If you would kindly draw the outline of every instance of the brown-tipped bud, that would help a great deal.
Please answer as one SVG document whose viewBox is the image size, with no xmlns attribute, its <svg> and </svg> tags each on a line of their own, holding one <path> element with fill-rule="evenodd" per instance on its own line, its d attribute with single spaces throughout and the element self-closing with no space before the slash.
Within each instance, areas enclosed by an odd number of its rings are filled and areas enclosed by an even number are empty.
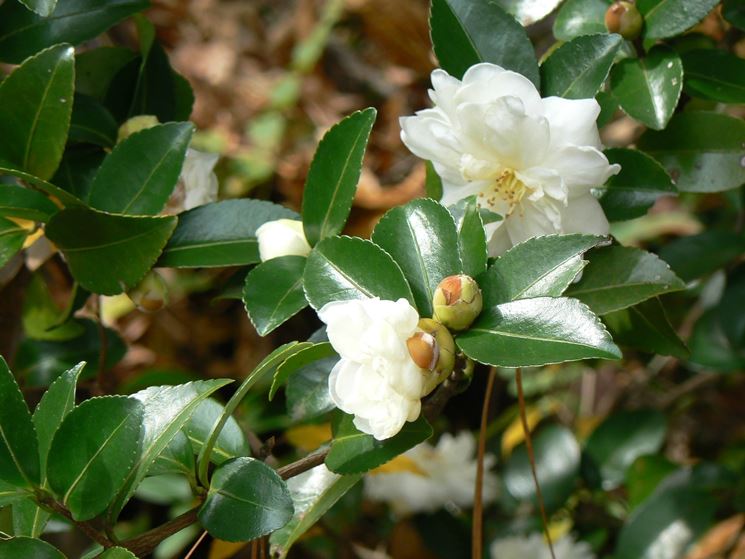
<svg viewBox="0 0 745 559">
<path fill-rule="evenodd" d="M 455 275 L 447 277 L 441 281 L 436 290 L 433 297 L 434 319 L 452 330 L 462 330 L 468 327 L 478 316 L 481 312 L 483 304 L 481 291 L 477 283 L 468 275 Z"/>
<path fill-rule="evenodd" d="M 157 312 L 167 305 L 168 297 L 168 290 L 167 285 L 161 276 L 156 271 L 151 271 L 138 285 L 127 293 L 132 302 L 142 311 L 147 312 Z"/>
<path fill-rule="evenodd" d="M 440 323 L 431 319 L 420 319 L 418 326 L 419 330 L 407 340 L 407 346 L 410 354 L 415 363 L 421 368 L 427 377 L 425 385 L 425 395 L 430 392 L 452 372 L 455 362 L 455 343 L 448 329 Z"/>
<path fill-rule="evenodd" d="M 122 141 L 135 133 L 155 126 L 159 124 L 158 118 L 153 115 L 140 115 L 131 118 L 124 122 L 119 128 L 117 138 L 117 143 Z"/>
<path fill-rule="evenodd" d="M 617 33 L 627 40 L 633 40 L 638 37 L 642 29 L 643 21 L 641 14 L 633 1 L 620 0 L 613 3 L 606 12 L 605 17 L 605 23 L 608 30 L 612 33 Z"/>
</svg>

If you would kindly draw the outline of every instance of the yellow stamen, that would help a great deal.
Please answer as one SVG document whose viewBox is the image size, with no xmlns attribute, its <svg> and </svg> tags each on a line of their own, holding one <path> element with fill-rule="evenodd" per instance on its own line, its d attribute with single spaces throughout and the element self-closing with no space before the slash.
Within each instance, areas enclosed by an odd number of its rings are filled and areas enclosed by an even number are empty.
<svg viewBox="0 0 745 559">
<path fill-rule="evenodd" d="M 479 205 L 496 209 L 500 207 L 496 205 L 500 198 L 509 204 L 509 208 L 504 217 L 509 216 L 520 203 L 524 196 L 529 193 L 531 189 L 520 180 L 512 169 L 507 169 L 502 172 L 498 178 L 492 183 L 491 187 L 481 192 L 478 196 Z"/>
</svg>

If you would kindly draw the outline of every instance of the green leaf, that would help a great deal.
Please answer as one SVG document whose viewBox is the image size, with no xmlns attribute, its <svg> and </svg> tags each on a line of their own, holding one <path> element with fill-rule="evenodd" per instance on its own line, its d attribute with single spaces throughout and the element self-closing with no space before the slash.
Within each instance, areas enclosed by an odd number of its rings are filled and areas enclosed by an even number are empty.
<svg viewBox="0 0 745 559">
<path fill-rule="evenodd" d="M 497 3 L 509 13 L 513 15 L 523 26 L 529 26 L 541 20 L 550 14 L 561 2 L 561 0 L 544 0 L 540 2 L 536 2 L 533 0 L 497 0 Z"/>
<path fill-rule="evenodd" d="M 664 441 L 667 427 L 664 414 L 655 410 L 635 410 L 615 413 L 604 420 L 593 432 L 587 442 L 585 452 L 600 474 L 603 490 L 609 491 L 618 487 L 624 482 L 627 470 L 638 457 L 659 451 Z"/>
<path fill-rule="evenodd" d="M 725 19 L 740 30 L 745 30 L 745 4 L 740 0 L 724 0 L 722 7 L 722 14 Z"/>
<path fill-rule="evenodd" d="M 87 143 L 108 148 L 113 147 L 116 143 L 118 131 L 118 125 L 109 111 L 95 98 L 82 94 L 76 93 L 74 99 L 73 110 L 70 124 L 69 139 L 70 143 Z"/>
<path fill-rule="evenodd" d="M 313 308 L 318 309 L 328 302 L 376 297 L 387 300 L 395 300 L 405 298 L 414 306 L 414 299 L 409 286 L 400 268 L 388 253 L 373 243 L 359 238 L 343 237 L 333 237 L 324 240 L 315 247 L 308 257 L 304 275 L 304 287 L 307 299 Z"/>
<path fill-rule="evenodd" d="M 694 364 L 724 373 L 728 373 L 745 368 L 745 352 L 735 349 L 731 341 L 727 336 L 720 319 L 719 309 L 715 308 L 706 311 L 696 323 L 688 341 L 691 354 L 690 362 Z"/>
<path fill-rule="evenodd" d="M 154 264 L 174 229 L 177 221 L 175 217 L 158 217 L 114 215 L 83 208 L 72 208 L 61 211 L 53 216 L 46 228 L 46 235 L 63 253 L 73 276 L 84 287 L 92 292 L 107 295 L 114 295 L 137 285 Z"/>
<path fill-rule="evenodd" d="M 581 99 L 593 97 L 600 90 L 608 75 L 617 53 L 623 42 L 621 35 L 604 33 L 593 35 L 586 35 L 575 38 L 556 49 L 541 66 L 541 79 L 543 95 L 548 97 L 553 95 L 571 99 Z"/>
<path fill-rule="evenodd" d="M 332 369 L 338 361 L 338 357 L 329 357 L 309 364 L 297 371 L 289 377 L 285 392 L 287 413 L 293 421 L 309 419 L 322 415 L 334 409 L 335 405 L 331 399 L 328 387 L 328 378 Z"/>
<path fill-rule="evenodd" d="M 619 148 L 610 148 L 604 152 L 611 164 L 621 164 L 621 172 L 617 175 L 611 177 L 605 185 L 593 190 L 601 195 L 600 201 L 607 217 L 611 221 L 620 221 L 644 216 L 660 196 L 675 195 L 677 190 L 670 177 L 662 166 L 650 156 L 638 150 Z"/>
<path fill-rule="evenodd" d="M 110 212 L 134 215 L 153 215 L 159 213 L 164 207 L 178 180 L 193 130 L 192 123 L 168 123 L 139 131 L 118 144 L 102 164 L 91 185 L 89 199 L 91 206 L 97 209 Z"/>
<path fill-rule="evenodd" d="M 432 301 L 434 292 L 444 277 L 460 273 L 462 269 L 458 248 L 458 236 L 453 218 L 444 206 L 427 198 L 412 201 L 403 206 L 399 206 L 389 210 L 377 224 L 372 234 L 372 241 L 390 254 L 402 270 L 410 285 L 421 316 L 430 317 L 433 313 Z"/>
<path fill-rule="evenodd" d="M 612 246 L 596 249 L 589 256 L 590 263 L 584 271 L 582 279 L 567 290 L 566 295 L 577 298 L 585 303 L 596 313 L 601 315 L 629 307 L 653 297 L 663 294 L 684 289 L 685 285 L 672 271 L 668 265 L 654 254 L 633 247 Z"/>
<path fill-rule="evenodd" d="M 0 83 L 0 157 L 20 169 L 45 180 L 50 178 L 58 166 L 64 149 L 72 111 L 74 79 L 74 50 L 68 45 L 57 45 L 28 59 Z M 11 2 L 0 6 L 0 22 L 5 22 L 2 13 L 6 6 L 16 4 Z"/>
<path fill-rule="evenodd" d="M 47 222 L 53 214 L 57 212 L 58 208 L 53 202 L 39 192 L 24 187 L 13 185 L 2 185 L 0 188 L 0 216 L 20 218 L 35 221 Z"/>
<path fill-rule="evenodd" d="M 28 9 L 43 17 L 47 17 L 52 14 L 56 5 L 57 0 L 20 0 Z"/>
<path fill-rule="evenodd" d="M 533 47 L 523 27 L 515 19 L 496 4 L 488 0 L 433 0 L 431 6 L 430 26 L 434 51 L 443 69 L 456 78 L 461 79 L 468 68 L 480 62 L 489 62 L 524 75 L 538 87 L 540 80 L 538 65 Z"/>
<path fill-rule="evenodd" d="M 745 265 L 741 264 L 732 271 L 727 279 L 727 284 L 718 307 L 719 319 L 720 323 L 725 334 L 735 348 L 741 349 L 745 349 L 745 316 L 741 311 L 745 306 Z"/>
<path fill-rule="evenodd" d="M 95 37 L 119 21 L 147 7 L 148 0 L 66 0 L 57 4 L 53 13 L 48 17 L 42 17 L 32 13 L 16 2 L 6 2 L 0 6 L 0 60 L 12 63 L 18 63 L 28 56 L 46 47 L 64 42 L 75 45 Z"/>
<path fill-rule="evenodd" d="M 76 56 L 75 76 L 76 78 L 75 89 L 77 93 L 93 97 L 99 101 L 104 101 L 106 93 L 114 76 L 128 63 L 137 56 L 130 48 L 105 46 L 85 51 Z"/>
<path fill-rule="evenodd" d="M 648 498 L 666 477 L 677 469 L 676 465 L 665 457 L 658 454 L 653 454 L 638 457 L 628 469 L 626 475 L 626 484 L 629 505 L 632 510 L 637 507 Z"/>
<path fill-rule="evenodd" d="M 674 117 L 663 132 L 648 131 L 638 140 L 638 147 L 653 156 L 665 167 L 681 192 L 717 192 L 739 187 L 745 182 L 745 165 L 743 165 L 743 145 L 745 141 L 745 123 L 740 119 L 717 113 L 692 111 L 679 114 Z"/>
<path fill-rule="evenodd" d="M 340 474 L 354 474 L 366 472 L 379 466 L 389 461 L 431 437 L 433 433 L 432 428 L 422 415 L 415 422 L 406 422 L 400 432 L 391 438 L 383 440 L 377 440 L 371 435 L 360 432 L 353 424 L 353 416 L 346 414 L 339 414 L 339 419 L 334 425 L 334 436 L 325 463 L 330 471 Z"/>
<path fill-rule="evenodd" d="M 655 297 L 631 307 L 604 315 L 604 320 L 616 343 L 651 353 L 674 356 L 680 359 L 686 359 L 689 355 L 688 349 L 671 325 L 660 300 Z"/>
<path fill-rule="evenodd" d="M 66 559 L 62 553 L 50 544 L 38 539 L 27 537 L 16 537 L 4 540 L 0 540 L 0 559 Z"/>
<path fill-rule="evenodd" d="M 683 67 L 679 55 L 669 48 L 664 46 L 656 46 L 643 58 L 626 58 L 615 65 L 610 75 L 611 89 L 620 106 L 628 115 L 649 127 L 658 130 L 665 128 L 677 105 L 683 86 Z"/>
<path fill-rule="evenodd" d="M 426 160 L 425 165 L 426 176 L 425 174 L 425 192 L 428 197 L 438 201 L 442 198 L 443 190 L 442 180 L 441 179 L 435 170 L 432 162 Z"/>
<path fill-rule="evenodd" d="M 28 498 L 29 494 L 26 490 L 0 480 L 0 508 L 15 504 Z"/>
<path fill-rule="evenodd" d="M 463 215 L 457 223 L 458 231 L 458 248 L 464 274 L 476 278 L 486 270 L 488 259 L 486 234 L 482 217 L 475 197 L 470 197 L 466 201 Z"/>
<path fill-rule="evenodd" d="M 546 509 L 550 512 L 561 507 L 569 496 L 573 493 L 579 476 L 580 456 L 580 448 L 572 432 L 564 426 L 550 425 L 540 430 L 533 439 L 537 476 Z M 503 482 L 508 495 L 517 501 L 531 501 L 536 503 L 535 486 L 525 445 L 523 444 L 514 451 L 505 464 L 503 474 Z"/>
<path fill-rule="evenodd" d="M 13 532 L 14 536 L 26 536 L 34 538 L 40 537 L 52 514 L 47 510 L 38 506 L 33 497 L 28 496 L 12 504 L 12 510 Z"/>
<path fill-rule="evenodd" d="M 148 470 L 147 477 L 171 474 L 186 476 L 190 481 L 193 480 L 195 473 L 195 455 L 190 442 L 183 430 L 177 433 L 171 440 L 168 445 L 158 456 Z"/>
<path fill-rule="evenodd" d="M 305 268 L 306 258 L 301 256 L 286 256 L 274 258 L 260 264 L 251 270 L 246 277 L 243 293 L 243 301 L 250 320 L 260 335 L 265 336 L 307 306 L 303 285 L 303 273 Z"/>
<path fill-rule="evenodd" d="M 3 357 L 0 355 L 0 480 L 17 487 L 30 488 L 40 483 L 39 454 L 37 438 L 27 405 L 13 375 Z"/>
<path fill-rule="evenodd" d="M 157 265 L 167 267 L 215 267 L 245 265 L 260 262 L 256 230 L 266 222 L 284 218 L 297 219 L 299 215 L 285 207 L 265 201 L 246 199 L 240 199 L 206 204 L 180 214 L 178 224 Z"/>
<path fill-rule="evenodd" d="M 337 355 L 330 343 L 324 342 L 309 347 L 293 355 L 277 367 L 269 393 L 269 399 L 272 400 L 280 386 L 285 383 L 292 374 L 312 363 Z"/>
<path fill-rule="evenodd" d="M 604 237 L 579 234 L 553 235 L 532 238 L 512 248 L 495 261 L 484 276 L 480 280 L 485 308 L 520 299 L 548 296 L 557 297 L 561 295 L 585 266 L 582 254 L 604 240 Z"/>
<path fill-rule="evenodd" d="M 88 199 L 91 183 L 107 154 L 101 147 L 89 144 L 79 144 L 75 145 L 69 145 L 66 149 L 57 171 L 51 180 L 60 188 L 62 192 L 71 197 L 78 202 L 72 205 L 85 205 L 80 201 Z M 66 203 L 67 207 L 72 204 Z"/>
<path fill-rule="evenodd" d="M 53 438 L 48 458 L 47 477 L 50 486 L 69 510 L 76 521 L 88 520 L 103 512 L 120 489 L 140 454 L 144 429 L 142 424 L 144 414 L 142 404 L 136 400 L 122 396 L 103 396 L 85 401 L 68 414 Z"/>
<path fill-rule="evenodd" d="M 63 315 L 65 311 L 60 309 L 49 290 L 40 272 L 32 274 L 31 281 L 27 286 L 23 303 L 22 317 L 24 333 L 29 338 L 53 341 L 62 341 L 69 340 L 81 335 L 85 328 L 76 320 L 64 320 Z"/>
<path fill-rule="evenodd" d="M 318 146 L 308 173 L 303 195 L 302 218 L 305 235 L 311 247 L 325 238 L 339 234 L 346 223 L 352 204 L 362 167 L 362 163 L 368 139 L 377 113 L 373 107 L 354 113 L 333 126 L 324 136 Z"/>
<path fill-rule="evenodd" d="M 212 399 L 207 399 L 202 402 L 186 424 L 183 430 L 187 437 L 194 454 L 199 454 L 210 436 L 214 425 L 225 413 L 225 407 Z M 211 454 L 211 462 L 218 465 L 230 459 L 250 455 L 250 449 L 242 429 L 234 417 L 228 416 L 215 441 Z"/>
<path fill-rule="evenodd" d="M 260 461 L 250 458 L 236 458 L 221 465 L 214 473 L 206 500 L 199 512 L 199 520 L 206 530 L 214 537 L 227 541 L 246 541 L 258 538 L 282 527 L 293 517 L 293 503 L 286 484 L 272 468 Z"/>
<path fill-rule="evenodd" d="M 329 471 L 326 467 L 321 466 L 288 480 L 287 485 L 293 501 L 295 513 L 287 525 L 273 533 L 270 538 L 273 554 L 277 555 L 279 559 L 284 559 L 295 542 L 317 522 L 321 519 L 323 515 L 361 479 L 361 474 L 342 476 L 337 475 Z"/>
<path fill-rule="evenodd" d="M 96 559 L 137 559 L 137 557 L 127 549 L 120 547 L 113 547 L 108 549 L 96 557 Z"/>
<path fill-rule="evenodd" d="M 5 175 L 11 175 L 22 179 L 38 189 L 57 198 L 64 206 L 84 206 L 83 202 L 74 195 L 59 187 L 26 172 L 18 168 L 9 162 L 0 160 L 0 176 Z"/>
<path fill-rule="evenodd" d="M 588 35 L 598 33 L 605 33 L 607 29 L 604 22 L 605 14 L 611 2 L 607 0 L 566 0 L 558 11 L 553 26 L 554 37 L 559 40 L 567 41 L 581 35 Z"/>
<path fill-rule="evenodd" d="M 683 281 L 688 282 L 708 275 L 727 265 L 745 252 L 745 235 L 728 231 L 710 230 L 697 235 L 686 236 L 674 240 L 662 246 L 658 255 L 669 264 L 672 269 Z"/>
<path fill-rule="evenodd" d="M 644 19 L 644 39 L 661 39 L 677 35 L 689 29 L 701 20 L 718 4 L 719 0 L 638 0 L 637 6 Z"/>
<path fill-rule="evenodd" d="M 0 218 L 0 269 L 14 256 L 20 251 L 28 235 L 29 231 L 19 225 L 15 222 L 4 218 Z"/>
<path fill-rule="evenodd" d="M 727 52 L 715 49 L 701 49 L 685 52 L 682 57 L 685 79 L 685 92 L 692 96 L 725 103 L 738 104 L 745 103 L 745 60 Z"/>
</svg>

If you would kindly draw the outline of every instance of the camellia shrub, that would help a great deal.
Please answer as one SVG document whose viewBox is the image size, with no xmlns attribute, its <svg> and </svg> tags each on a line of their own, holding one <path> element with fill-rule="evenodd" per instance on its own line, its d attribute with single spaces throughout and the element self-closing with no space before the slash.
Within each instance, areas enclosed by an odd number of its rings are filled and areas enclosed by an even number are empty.
<svg viewBox="0 0 745 559">
<path fill-rule="evenodd" d="M 440 67 L 431 74 L 430 104 L 412 115 L 400 114 L 401 141 L 427 164 L 426 196 L 388 210 L 367 238 L 344 235 L 377 109 L 355 111 L 329 129 L 318 144 L 306 179 L 300 212 L 260 198 L 217 199 L 216 156 L 192 148 L 192 87 L 172 66 L 143 11 L 148 0 L 6 0 L 0 6 L 0 205 L 0 276 L 8 306 L 23 305 L 22 324 L 3 324 L 5 358 L 0 365 L 0 559 L 61 559 L 50 534 L 74 530 L 90 539 L 84 558 L 146 558 L 171 536 L 191 529 L 176 555 L 204 531 L 217 542 L 250 542 L 251 556 L 287 556 L 293 546 L 312 556 L 351 557 L 336 540 L 310 529 L 319 522 L 342 535 L 345 517 L 359 518 L 362 500 L 386 503 L 391 516 L 365 512 L 378 519 L 419 518 L 428 552 L 440 557 L 673 559 L 744 556 L 742 421 L 713 437 L 721 445 L 675 454 L 671 426 L 698 404 L 697 392 L 713 385 L 742 395 L 745 358 L 745 199 L 744 60 L 745 9 L 739 0 L 644 0 L 610 3 L 605 0 L 431 0 L 431 40 Z M 106 374 L 127 351 L 118 333 L 100 322 L 101 297 L 125 293 L 142 308 L 155 313 L 164 306 L 162 269 L 231 268 L 241 283 L 246 315 L 259 335 L 267 336 L 309 306 L 318 316 L 314 335 L 277 346 L 240 382 L 215 378 L 121 390 Z M 313 451 L 273 449 L 239 413 L 247 397 L 287 405 L 277 431 L 332 425 Z M 173 504 L 167 493 L 174 478 L 187 493 L 173 517 L 138 525 L 124 513 L 151 494 Z M 73 283 L 64 308 L 55 305 L 37 268 L 52 253 L 63 261 Z M 632 395 L 595 415 L 582 410 L 594 380 L 622 384 Z M 604 149 L 599 131 L 623 113 L 637 126 L 632 144 Z M 92 40 L 128 17 L 136 24 L 139 47 L 97 46 Z M 539 59 L 524 27 L 552 14 L 555 43 Z M 448 419 L 468 394 L 485 406 L 480 430 Z M 489 423 L 491 394 L 499 381 L 515 399 Z M 684 208 L 696 226 L 684 237 L 666 224 Z M 695 29 L 706 16 L 726 30 L 718 40 Z M 713 532 L 726 541 L 711 555 L 700 551 Z M 724 420 L 701 429 L 721 430 Z"/>
</svg>

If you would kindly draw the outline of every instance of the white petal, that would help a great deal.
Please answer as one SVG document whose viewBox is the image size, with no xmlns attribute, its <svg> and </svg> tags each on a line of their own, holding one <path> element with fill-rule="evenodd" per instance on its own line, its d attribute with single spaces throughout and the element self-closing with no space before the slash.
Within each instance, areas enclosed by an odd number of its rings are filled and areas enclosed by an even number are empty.
<svg viewBox="0 0 745 559">
<path fill-rule="evenodd" d="M 550 97 L 543 99 L 544 113 L 550 124 L 551 136 L 551 150 L 568 145 L 593 147 L 600 149 L 601 145 L 596 122 L 601 108 L 595 99 L 566 99 L 558 97 Z"/>
<path fill-rule="evenodd" d="M 430 98 L 434 104 L 442 109 L 446 114 L 450 115 L 454 112 L 455 104 L 455 95 L 461 84 L 459 80 L 451 76 L 441 69 L 435 69 L 431 75 L 431 81 L 433 88 L 429 93 Z"/>
<path fill-rule="evenodd" d="M 437 113 L 422 111 L 415 116 L 400 118 L 401 134 L 401 139 L 411 152 L 423 159 L 432 161 L 453 169 L 457 169 L 460 158 L 460 152 L 459 141 L 455 134 L 451 123 L 441 120 Z"/>
<path fill-rule="evenodd" d="M 507 229 L 504 225 L 504 221 L 500 221 L 486 226 L 488 243 L 488 253 L 490 257 L 495 257 L 499 256 L 511 248 L 512 244 Z M 488 229 L 493 226 L 495 228 L 489 237 L 488 235 Z"/>
<path fill-rule="evenodd" d="M 504 96 L 511 96 L 519 98 L 523 103 L 529 113 L 539 115 L 542 111 L 540 95 L 531 81 L 522 75 L 512 71 L 506 70 L 496 65 L 488 63 L 480 63 L 469 68 L 463 78 L 463 87 L 456 93 L 455 100 L 459 103 L 467 102 L 476 103 L 490 103 Z"/>
<path fill-rule="evenodd" d="M 259 245 L 260 260 L 265 261 L 278 257 L 291 255 L 306 256 L 310 253 L 311 249 L 304 235 L 302 223 L 298 220 L 286 219 L 281 219 L 265 223 L 257 229 L 256 234 Z"/>
<path fill-rule="evenodd" d="M 525 241 L 533 237 L 555 233 L 559 232 L 556 226 L 556 220 L 552 214 L 558 211 L 553 206 L 543 200 L 538 203 L 524 202 L 505 220 L 504 228 L 506 228 L 511 242 L 513 246 Z M 556 218 L 560 217 L 557 212 Z"/>
<path fill-rule="evenodd" d="M 180 179 L 183 183 L 185 195 L 184 202 L 184 210 L 188 210 L 200 205 L 213 202 L 217 199 L 218 189 L 218 180 L 213 170 L 219 158 L 218 154 L 204 152 L 190 148 L 188 148 L 182 169 Z"/>
<path fill-rule="evenodd" d="M 562 228 L 564 233 L 584 233 L 602 235 L 607 235 L 609 232 L 609 224 L 601 206 L 597 199 L 588 192 L 584 195 L 571 199 L 566 207 L 562 209 Z"/>
<path fill-rule="evenodd" d="M 362 301 L 357 300 L 326 303 L 318 312 L 318 316 L 327 326 L 327 335 L 336 352 L 343 358 L 354 360 L 360 360 L 365 349 L 365 333 L 369 327 L 370 320 Z"/>
<path fill-rule="evenodd" d="M 588 188 L 603 185 L 611 176 L 620 172 L 620 166 L 616 164 L 610 165 L 605 155 L 600 151 L 592 147 L 581 147 L 567 146 L 551 153 L 543 162 L 543 166 L 555 170 L 562 179 L 568 189 L 570 198 L 574 195 L 583 194 Z"/>
<path fill-rule="evenodd" d="M 443 180 L 443 195 L 441 201 L 442 205 L 449 206 L 456 204 L 459 201 L 473 195 L 477 195 L 484 190 L 488 188 L 492 181 L 487 180 L 485 181 L 475 181 L 469 182 L 464 185 L 458 185 L 447 183 Z"/>
</svg>

